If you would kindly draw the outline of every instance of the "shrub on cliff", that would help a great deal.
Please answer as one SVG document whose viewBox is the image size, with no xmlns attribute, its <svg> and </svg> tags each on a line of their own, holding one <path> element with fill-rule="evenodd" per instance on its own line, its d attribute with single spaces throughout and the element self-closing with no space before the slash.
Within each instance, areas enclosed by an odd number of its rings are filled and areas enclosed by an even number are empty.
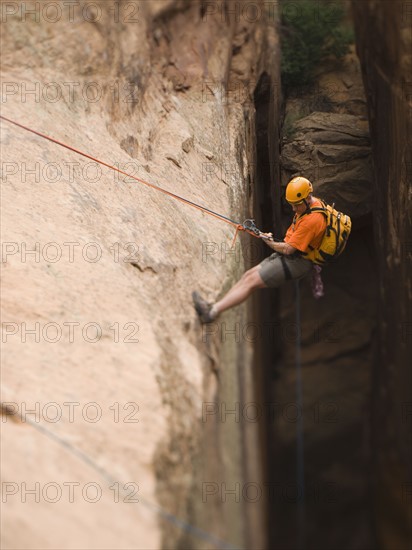
<svg viewBox="0 0 412 550">
<path fill-rule="evenodd" d="M 282 61 L 281 65 L 282 73 L 282 82 L 286 93 L 290 92 L 292 88 L 312 84 L 315 70 L 322 61 L 331 56 L 339 59 L 347 53 L 349 45 L 354 39 L 352 29 L 344 23 L 345 11 L 343 4 L 336 2 L 320 2 L 316 0 L 300 0 L 294 4 L 285 0 L 282 4 L 282 19 L 281 41 Z"/>
</svg>

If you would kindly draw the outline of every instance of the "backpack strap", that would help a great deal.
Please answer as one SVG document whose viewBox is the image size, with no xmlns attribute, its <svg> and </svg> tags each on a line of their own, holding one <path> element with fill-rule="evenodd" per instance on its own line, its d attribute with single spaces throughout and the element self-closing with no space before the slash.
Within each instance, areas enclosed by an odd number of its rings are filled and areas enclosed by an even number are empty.
<svg viewBox="0 0 412 550">
<path fill-rule="evenodd" d="M 300 219 L 305 215 L 309 214 L 313 212 L 318 212 L 323 213 L 327 218 L 326 205 L 321 199 L 320 201 L 322 205 L 321 207 L 314 206 L 316 207 L 309 208 L 299 216 L 299 220 Z M 296 214 L 293 220 L 293 224 L 295 224 L 297 220 Z"/>
<path fill-rule="evenodd" d="M 317 206 L 310 208 L 310 212 L 324 212 L 326 215 L 326 208 L 327 206 L 325 202 L 321 199 L 319 199 L 320 202 L 322 206 L 321 207 Z"/>
<path fill-rule="evenodd" d="M 317 211 L 321 212 L 325 212 L 325 208 L 321 207 L 314 207 L 310 209 L 310 212 L 317 212 Z M 303 213 L 302 216 L 304 215 Z"/>
</svg>

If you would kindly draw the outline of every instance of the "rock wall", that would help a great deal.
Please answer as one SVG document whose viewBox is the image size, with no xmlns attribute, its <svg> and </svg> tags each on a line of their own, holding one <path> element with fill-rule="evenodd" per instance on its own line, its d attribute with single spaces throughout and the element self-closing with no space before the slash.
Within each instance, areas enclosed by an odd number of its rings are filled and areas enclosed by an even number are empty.
<svg viewBox="0 0 412 550">
<path fill-rule="evenodd" d="M 293 175 L 303 173 L 314 181 L 318 195 L 347 213 L 355 219 L 370 214 L 372 201 L 371 185 L 372 177 L 371 151 L 366 103 L 359 61 L 352 45 L 348 54 L 338 62 L 329 61 L 320 66 L 314 84 L 305 88 L 293 90 L 286 102 L 283 128 L 281 157 L 282 175 L 282 184 L 284 188 Z"/>
<path fill-rule="evenodd" d="M 244 271 L 246 236 L 238 244 L 236 255 L 227 253 L 234 232 L 232 227 L 51 143 L 2 121 L 3 287 L 8 292 L 3 301 L 3 444 L 9 450 L 2 463 L 2 480 L 9 499 L 3 515 L 2 544 L 8 548 L 207 548 L 223 546 L 219 539 L 238 547 L 264 548 L 266 511 L 262 499 L 253 506 L 221 493 L 250 481 L 261 483 L 262 441 L 255 425 L 244 426 L 224 413 L 241 400 L 258 400 L 252 345 L 243 338 L 240 343 L 223 337 L 220 324 L 209 335 L 200 327 L 191 303 L 191 291 L 196 288 L 211 299 L 222 293 Z M 266 17 L 262 2 L 257 3 L 257 17 L 242 17 L 244 2 L 238 2 L 240 13 L 234 15 L 225 3 L 166 0 L 153 2 L 83 2 L 45 5 L 33 2 L 2 3 L 2 115 L 32 127 L 138 177 L 237 220 L 253 215 L 256 153 L 254 89 L 263 73 L 270 83 L 278 82 L 278 58 L 275 22 Z M 247 306 L 226 315 L 227 326 L 247 322 Z M 271 111 L 275 125 L 277 114 L 275 101 Z M 22 497 L 27 488 L 36 492 Z"/>
<path fill-rule="evenodd" d="M 378 267 L 379 302 L 377 342 L 372 391 L 372 439 L 374 463 L 373 473 L 375 505 L 374 519 L 380 547 L 387 549 L 408 549 L 412 538 L 412 514 L 410 494 L 412 470 L 410 406 L 412 385 L 410 364 L 411 350 L 410 328 L 411 324 L 411 227 L 412 217 L 410 184 L 411 174 L 411 115 L 410 76 L 412 72 L 412 33 L 410 4 L 399 2 L 353 1 L 353 9 L 356 27 L 357 47 L 361 61 L 363 77 L 367 96 L 375 174 L 373 210 Z"/>
<path fill-rule="evenodd" d="M 342 59 L 328 59 L 318 66 L 313 85 L 292 90 L 285 100 L 281 147 L 281 179 L 283 188 L 294 175 L 304 175 L 313 181 L 315 194 L 351 216 L 353 224 L 350 239 L 342 256 L 333 264 L 324 267 L 322 272 L 325 294 L 320 300 L 313 297 L 310 276 L 299 282 L 301 331 L 301 348 L 303 400 L 299 403 L 296 393 L 296 288 L 293 282 L 282 287 L 280 303 L 280 333 L 281 349 L 272 383 L 272 401 L 278 404 L 278 414 L 272 424 L 273 456 L 273 482 L 280 484 L 279 495 L 274 500 L 274 514 L 280 520 L 272 525 L 271 540 L 281 548 L 354 549 L 374 548 L 374 540 L 370 522 L 369 468 L 371 455 L 369 437 L 369 409 L 376 315 L 377 288 L 372 216 L 372 187 L 373 175 L 367 109 L 360 65 L 353 45 Z M 297 420 L 303 423 L 304 487 L 296 478 Z M 289 205 L 283 200 L 283 226 L 286 231 L 293 214 Z M 304 506 L 304 519 L 296 529 L 297 517 Z"/>
</svg>

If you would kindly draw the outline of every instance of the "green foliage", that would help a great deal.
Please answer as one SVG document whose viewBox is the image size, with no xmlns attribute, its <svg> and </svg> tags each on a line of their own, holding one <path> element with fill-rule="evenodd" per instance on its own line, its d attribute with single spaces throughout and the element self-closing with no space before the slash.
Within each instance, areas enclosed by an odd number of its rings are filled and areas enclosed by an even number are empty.
<svg viewBox="0 0 412 550">
<path fill-rule="evenodd" d="M 333 56 L 339 59 L 347 53 L 349 45 L 354 38 L 352 29 L 343 23 L 345 12 L 343 5 L 336 2 L 324 2 L 317 0 L 299 0 L 298 2 L 292 3 L 286 1 L 282 2 L 282 28 L 281 39 L 282 61 L 281 65 L 282 71 L 282 80 L 285 91 L 289 92 L 293 87 L 309 85 L 313 82 L 314 73 L 319 64 L 328 57 Z"/>
<path fill-rule="evenodd" d="M 288 139 L 292 139 L 296 133 L 295 123 L 306 115 L 303 113 L 300 112 L 296 113 L 287 113 L 284 120 L 283 125 L 282 132 L 283 136 Z"/>
</svg>

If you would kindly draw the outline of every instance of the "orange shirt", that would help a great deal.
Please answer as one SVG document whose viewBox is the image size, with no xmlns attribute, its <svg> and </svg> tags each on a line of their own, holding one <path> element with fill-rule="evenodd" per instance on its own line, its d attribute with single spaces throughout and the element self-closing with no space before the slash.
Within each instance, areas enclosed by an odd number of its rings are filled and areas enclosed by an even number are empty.
<svg viewBox="0 0 412 550">
<path fill-rule="evenodd" d="M 327 225 L 325 216 L 319 212 L 314 212 L 301 216 L 295 215 L 294 220 L 296 222 L 291 224 L 286 233 L 284 240 L 286 242 L 295 248 L 302 252 L 308 252 L 309 245 L 314 248 L 318 248 L 320 245 Z M 322 206 L 319 200 L 313 197 L 315 202 L 311 204 L 311 207 L 317 206 Z"/>
</svg>

